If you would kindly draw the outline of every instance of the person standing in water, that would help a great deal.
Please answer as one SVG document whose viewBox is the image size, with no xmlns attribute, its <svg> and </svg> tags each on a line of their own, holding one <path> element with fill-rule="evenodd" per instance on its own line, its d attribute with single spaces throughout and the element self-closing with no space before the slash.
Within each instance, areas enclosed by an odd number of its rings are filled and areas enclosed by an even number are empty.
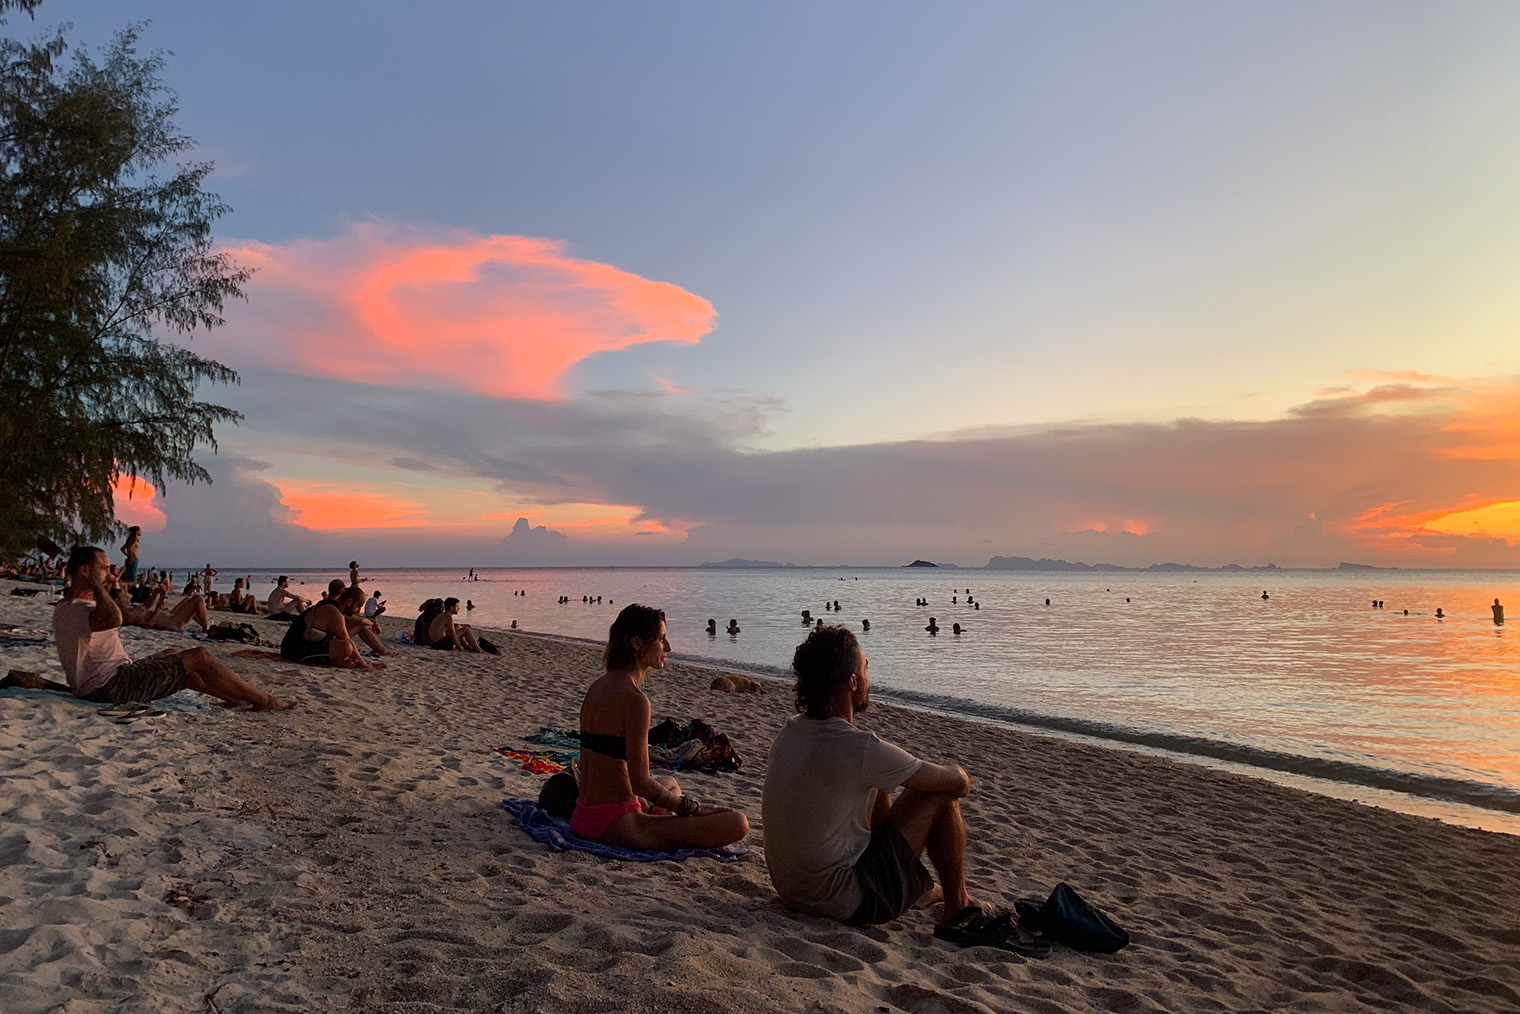
<svg viewBox="0 0 1520 1014">
<path fill-rule="evenodd" d="M 1493 617 L 1493 621 L 1495 625 L 1503 625 L 1505 621 L 1505 617 L 1504 608 L 1499 599 L 1495 597 L 1491 609 Z"/>
</svg>

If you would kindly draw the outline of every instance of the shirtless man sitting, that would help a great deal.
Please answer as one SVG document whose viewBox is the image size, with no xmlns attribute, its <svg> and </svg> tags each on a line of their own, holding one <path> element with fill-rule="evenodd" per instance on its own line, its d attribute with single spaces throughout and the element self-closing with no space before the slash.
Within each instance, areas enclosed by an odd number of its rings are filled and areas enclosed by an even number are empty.
<svg viewBox="0 0 1520 1014">
<path fill-rule="evenodd" d="M 288 621 L 296 619 L 311 604 L 308 600 L 288 590 L 289 578 L 285 575 L 279 575 L 276 586 L 271 592 L 266 601 L 267 617 L 275 620 Z"/>
<path fill-rule="evenodd" d="M 331 664 L 340 668 L 363 669 L 377 668 L 364 660 L 350 636 L 350 622 L 362 605 L 363 595 L 362 590 L 346 588 L 310 607 L 288 627 L 280 648 L 280 655 L 286 660 L 311 664 Z"/>
<path fill-rule="evenodd" d="M 380 638 L 380 629 L 378 623 L 365 617 L 357 609 L 351 612 L 345 610 L 344 615 L 350 636 L 359 638 L 373 651 L 379 655 L 395 655 L 399 652 L 388 649 Z M 359 607 L 362 608 L 364 596 L 362 589 L 356 585 L 346 585 L 339 579 L 333 579 L 329 584 L 324 602 L 336 602 L 340 596 L 351 588 L 359 593 Z"/>
<path fill-rule="evenodd" d="M 858 926 L 892 921 L 909 909 L 944 901 L 941 924 L 957 924 L 995 914 L 975 904 L 968 894 L 965 879 L 966 834 L 959 803 L 972 789 L 964 768 L 925 762 L 853 725 L 856 715 L 870 706 L 867 662 L 854 635 L 842 626 L 818 626 L 796 650 L 793 660 L 798 713 L 786 722 L 772 746 L 761 800 L 766 839 L 765 857 L 775 889 L 788 906 Z M 937 887 L 918 856 L 926 850 L 941 882 Z M 889 794 L 901 785 L 904 790 L 894 802 Z"/>
<path fill-rule="evenodd" d="M 103 576 L 109 573 L 109 561 L 104 551 L 96 547 L 77 547 L 72 550 L 64 572 L 70 584 L 65 599 L 54 609 L 53 630 L 59 658 L 68 682 L 77 697 L 101 703 L 151 702 L 186 688 L 236 704 L 246 704 L 257 710 L 282 710 L 293 706 L 275 696 L 253 689 L 203 646 L 179 652 L 165 652 L 132 663 L 116 633 L 123 619 L 119 605 L 103 584 Z"/>
<path fill-rule="evenodd" d="M 460 602 L 457 598 L 450 597 L 445 600 L 443 609 L 432 618 L 427 631 L 427 643 L 429 647 L 442 650 L 465 650 L 478 653 L 482 650 L 469 625 L 454 623 L 454 617 L 459 612 Z"/>
</svg>

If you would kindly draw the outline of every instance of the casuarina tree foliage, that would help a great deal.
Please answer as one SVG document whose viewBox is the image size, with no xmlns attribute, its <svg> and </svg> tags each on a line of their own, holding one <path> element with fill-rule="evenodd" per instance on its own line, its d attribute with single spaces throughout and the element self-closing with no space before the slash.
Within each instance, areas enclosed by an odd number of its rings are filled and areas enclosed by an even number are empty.
<svg viewBox="0 0 1520 1014">
<path fill-rule="evenodd" d="M 161 82 L 162 57 L 137 53 L 138 29 L 130 26 L 96 57 L 76 53 L 67 62 L 63 31 L 39 43 L 0 39 L 0 558 L 13 558 L 33 548 L 39 537 L 99 539 L 116 532 L 112 486 L 130 487 L 132 479 L 210 481 L 193 456 L 197 445 L 215 447 L 214 426 L 238 419 L 237 412 L 196 398 L 203 383 L 236 383 L 234 371 L 173 342 L 219 325 L 225 301 L 238 296 L 249 274 L 212 247 L 211 224 L 229 209 L 204 187 L 211 163 L 178 160 L 193 144 L 174 128 L 175 97 Z M 38 0 L 0 0 L 0 8 L 30 12 Z"/>
</svg>

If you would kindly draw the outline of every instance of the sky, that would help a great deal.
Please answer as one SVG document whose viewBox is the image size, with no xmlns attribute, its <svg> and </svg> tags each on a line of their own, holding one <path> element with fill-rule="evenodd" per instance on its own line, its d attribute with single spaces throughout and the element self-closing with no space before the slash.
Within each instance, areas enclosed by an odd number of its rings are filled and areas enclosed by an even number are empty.
<svg viewBox="0 0 1520 1014">
<path fill-rule="evenodd" d="M 69 19 L 75 43 L 97 47 L 128 20 L 145 19 L 142 48 L 164 50 L 182 128 L 217 167 L 208 184 L 235 209 L 218 224 L 219 245 L 256 274 L 221 326 L 190 344 L 240 371 L 241 385 L 206 392 L 246 416 L 201 454 L 213 486 L 123 489 L 117 516 L 146 527 L 145 558 L 267 567 L 363 557 L 370 566 L 685 564 L 739 557 L 807 564 L 897 565 L 919 557 L 974 566 L 997 554 L 1118 563 L 1520 567 L 1520 187 L 1520 7 L 1501 3 L 865 3 L 795 4 L 261 3 L 47 0 L 34 23 L 14 15 L 7 30 L 24 37 Z"/>
</svg>

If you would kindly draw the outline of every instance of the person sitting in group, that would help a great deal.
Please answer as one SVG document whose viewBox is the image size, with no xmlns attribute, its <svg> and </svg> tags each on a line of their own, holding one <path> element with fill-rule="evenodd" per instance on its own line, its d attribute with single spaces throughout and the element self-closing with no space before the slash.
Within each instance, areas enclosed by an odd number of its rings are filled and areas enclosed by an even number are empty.
<svg viewBox="0 0 1520 1014">
<path fill-rule="evenodd" d="M 200 593 L 200 581 L 197 574 L 192 573 L 182 590 L 182 594 L 187 595 Z"/>
<path fill-rule="evenodd" d="M 460 599 L 451 597 L 444 600 L 441 609 L 433 615 L 426 630 L 427 638 L 425 642 L 431 648 L 442 650 L 465 650 L 478 653 L 482 650 L 470 626 L 466 624 L 456 624 L 453 619 L 460 609 Z"/>
<path fill-rule="evenodd" d="M 355 588 L 344 588 L 341 592 L 309 607 L 288 627 L 280 647 L 280 656 L 289 661 L 311 664 L 331 664 L 340 668 L 361 669 L 373 668 L 360 654 L 350 635 L 349 620 L 355 617 L 363 603 L 363 592 Z"/>
<path fill-rule="evenodd" d="M 372 620 L 385 612 L 386 607 L 379 590 L 375 590 L 372 594 L 365 602 L 363 609 L 363 614 L 365 618 Z"/>
<path fill-rule="evenodd" d="M 236 704 L 246 704 L 257 710 L 282 710 L 293 706 L 279 698 L 252 688 L 202 645 L 179 652 L 164 652 L 132 663 L 120 641 L 121 610 L 101 580 L 109 571 L 108 556 L 98 547 L 74 547 L 64 568 L 69 585 L 65 598 L 54 610 L 52 622 L 58 657 L 68 683 L 78 698 L 102 703 L 148 703 L 187 688 Z"/>
<path fill-rule="evenodd" d="M 260 611 L 256 598 L 251 592 L 245 591 L 246 586 L 245 579 L 240 577 L 235 580 L 232 591 L 226 598 L 226 608 L 235 613 L 258 615 Z"/>
<path fill-rule="evenodd" d="M 301 613 L 312 604 L 307 600 L 288 589 L 289 579 L 287 575 L 281 575 L 277 578 L 276 586 L 271 592 L 266 601 L 267 614 L 269 619 L 287 622 L 297 619 Z"/>
<path fill-rule="evenodd" d="M 840 625 L 814 629 L 792 656 L 797 714 L 786 722 L 772 745 L 762 795 L 766 861 L 776 892 L 789 907 L 856 925 L 888 923 L 910 909 L 944 901 L 942 923 L 960 922 L 976 914 L 965 884 L 965 832 L 959 802 L 972 791 L 968 775 L 960 766 L 928 763 L 854 725 L 855 717 L 870 706 L 868 663 L 853 633 Z M 926 850 L 941 882 L 937 887 L 918 856 Z M 904 790 L 894 802 L 889 795 L 901 785 Z"/>
<path fill-rule="evenodd" d="M 641 686 L 649 671 L 663 668 L 669 648 L 663 611 L 634 603 L 624 608 L 611 625 L 603 660 L 604 673 L 590 686 L 580 709 L 580 790 L 570 824 L 571 832 L 584 839 L 633 849 L 663 851 L 692 847 L 716 848 L 742 840 L 750 830 L 744 813 L 731 809 L 699 805 L 693 797 L 684 794 L 674 778 L 650 774 L 648 751 L 651 705 Z"/>
<path fill-rule="evenodd" d="M 428 634 L 432 621 L 443 609 L 443 598 L 430 598 L 422 603 L 419 607 L 419 615 L 414 622 L 413 639 L 415 644 L 419 646 L 425 646 L 429 645 Z"/>
<path fill-rule="evenodd" d="M 379 655 L 393 655 L 397 653 L 387 648 L 381 639 L 378 623 L 361 615 L 364 596 L 362 590 L 356 585 L 345 585 L 341 579 L 333 579 L 329 583 L 324 602 L 334 602 L 347 590 L 354 589 L 359 591 L 359 604 L 353 611 L 344 613 L 350 635 L 363 641 L 374 652 Z"/>
</svg>

